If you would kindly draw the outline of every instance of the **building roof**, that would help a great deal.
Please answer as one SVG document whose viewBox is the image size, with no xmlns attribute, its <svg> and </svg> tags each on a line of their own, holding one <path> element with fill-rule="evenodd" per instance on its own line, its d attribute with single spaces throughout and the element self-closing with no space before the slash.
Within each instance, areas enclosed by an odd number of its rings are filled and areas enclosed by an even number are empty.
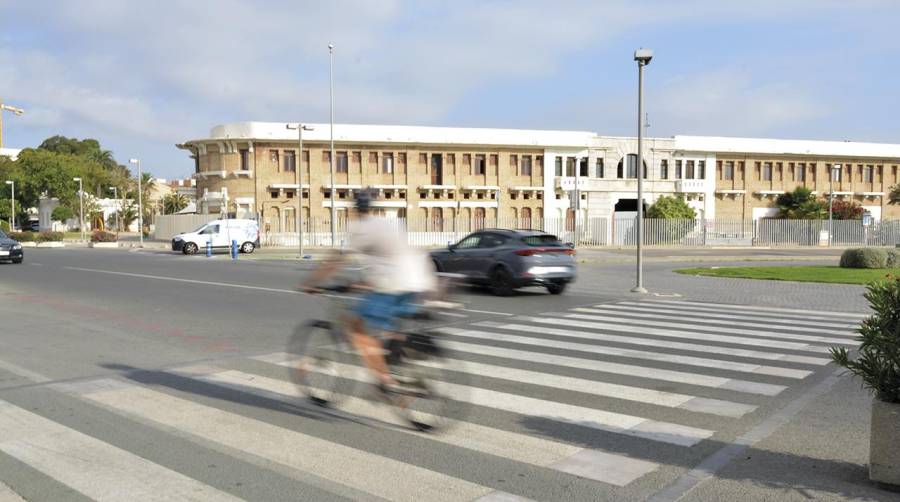
<svg viewBox="0 0 900 502">
<path fill-rule="evenodd" d="M 499 145 L 508 145 L 544 147 L 551 146 L 574 147 L 588 147 L 596 136 L 594 132 L 542 130 L 470 128 L 407 126 L 334 124 L 334 140 L 340 142 L 419 144 Z M 239 122 L 215 126 L 211 131 L 209 138 L 194 140 L 188 142 L 228 140 L 290 141 L 297 139 L 297 130 L 286 129 L 286 123 L 258 122 Z M 314 129 L 310 131 L 304 131 L 304 139 L 317 142 L 328 141 L 330 137 L 329 124 L 306 124 Z"/>
<path fill-rule="evenodd" d="M 831 141 L 775 139 L 699 136 L 685 136 L 675 135 L 675 150 L 684 151 L 713 152 L 720 153 L 744 153 L 788 155 L 811 155 L 835 157 L 872 158 L 900 158 L 900 144 L 872 143 L 844 141 Z"/>
</svg>

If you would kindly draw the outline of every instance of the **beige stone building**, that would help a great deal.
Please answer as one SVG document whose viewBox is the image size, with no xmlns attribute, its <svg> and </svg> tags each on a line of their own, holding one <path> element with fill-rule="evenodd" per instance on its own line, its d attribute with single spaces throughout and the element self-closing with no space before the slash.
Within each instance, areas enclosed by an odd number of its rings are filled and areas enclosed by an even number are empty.
<svg viewBox="0 0 900 502">
<path fill-rule="evenodd" d="M 312 129 L 304 132 L 303 154 L 298 151 L 297 130 L 288 129 L 284 123 L 243 122 L 216 126 L 208 137 L 178 144 L 194 157 L 198 212 L 227 212 L 237 217 L 259 218 L 264 232 L 296 232 L 296 210 L 300 196 L 305 221 L 328 222 L 333 199 L 340 222 L 353 204 L 353 191 L 370 186 L 379 190 L 378 210 L 387 216 L 406 218 L 412 230 L 442 231 L 450 224 L 540 227 L 542 220 L 572 221 L 585 218 L 632 219 L 637 207 L 636 138 L 601 136 L 591 132 L 353 125 L 334 125 L 335 177 L 333 186 L 330 177 L 329 125 L 309 124 Z M 702 218 L 756 219 L 774 215 L 776 195 L 806 185 L 824 198 L 833 190 L 828 174 L 834 165 L 841 165 L 833 187 L 835 196 L 859 201 L 876 219 L 900 219 L 900 208 L 887 204 L 887 192 L 898 180 L 900 145 L 841 142 L 678 136 L 645 140 L 645 206 L 662 195 L 682 194 Z"/>
</svg>

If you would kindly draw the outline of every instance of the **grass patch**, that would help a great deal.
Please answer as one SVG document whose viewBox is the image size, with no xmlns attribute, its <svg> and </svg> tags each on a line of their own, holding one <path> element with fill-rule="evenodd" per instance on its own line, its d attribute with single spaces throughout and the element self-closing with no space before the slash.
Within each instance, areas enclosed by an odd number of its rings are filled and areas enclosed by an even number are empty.
<svg viewBox="0 0 900 502">
<path fill-rule="evenodd" d="M 695 268 L 678 269 L 674 271 L 681 274 L 721 277 L 806 282 L 854 284 L 865 284 L 882 279 L 888 274 L 895 276 L 900 276 L 900 268 L 882 269 L 859 269 L 843 268 L 836 266 L 761 266 L 759 267 L 737 267 Z"/>
</svg>

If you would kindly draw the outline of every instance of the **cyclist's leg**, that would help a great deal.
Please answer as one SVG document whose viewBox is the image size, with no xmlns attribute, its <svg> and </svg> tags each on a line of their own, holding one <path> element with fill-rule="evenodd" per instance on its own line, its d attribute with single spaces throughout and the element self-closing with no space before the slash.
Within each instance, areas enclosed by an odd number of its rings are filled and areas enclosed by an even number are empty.
<svg viewBox="0 0 900 502">
<path fill-rule="evenodd" d="M 384 347 L 382 341 L 378 338 L 367 333 L 365 329 L 365 321 L 361 318 L 355 318 L 350 322 L 349 329 L 349 335 L 351 342 L 359 353 L 365 365 L 382 384 L 391 384 L 395 383 L 389 372 L 387 364 L 384 355 Z"/>
</svg>

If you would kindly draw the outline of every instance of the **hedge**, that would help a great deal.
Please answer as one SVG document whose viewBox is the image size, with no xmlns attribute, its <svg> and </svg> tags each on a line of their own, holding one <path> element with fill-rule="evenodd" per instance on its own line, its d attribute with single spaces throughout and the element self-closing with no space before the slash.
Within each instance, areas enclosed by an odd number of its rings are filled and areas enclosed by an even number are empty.
<svg viewBox="0 0 900 502">
<path fill-rule="evenodd" d="M 7 234 L 10 238 L 19 242 L 31 242 L 35 241 L 35 232 L 11 232 Z"/>
<path fill-rule="evenodd" d="M 878 248 L 852 248 L 844 251 L 841 256 L 840 261 L 840 267 L 847 268 L 862 268 L 875 269 L 888 268 L 888 254 L 887 250 Z"/>
<path fill-rule="evenodd" d="M 886 268 L 900 268 L 900 249 L 886 249 L 887 259 Z"/>
<path fill-rule="evenodd" d="M 91 242 L 117 242 L 117 238 L 115 233 L 102 231 L 94 231 L 91 236 Z"/>
</svg>

